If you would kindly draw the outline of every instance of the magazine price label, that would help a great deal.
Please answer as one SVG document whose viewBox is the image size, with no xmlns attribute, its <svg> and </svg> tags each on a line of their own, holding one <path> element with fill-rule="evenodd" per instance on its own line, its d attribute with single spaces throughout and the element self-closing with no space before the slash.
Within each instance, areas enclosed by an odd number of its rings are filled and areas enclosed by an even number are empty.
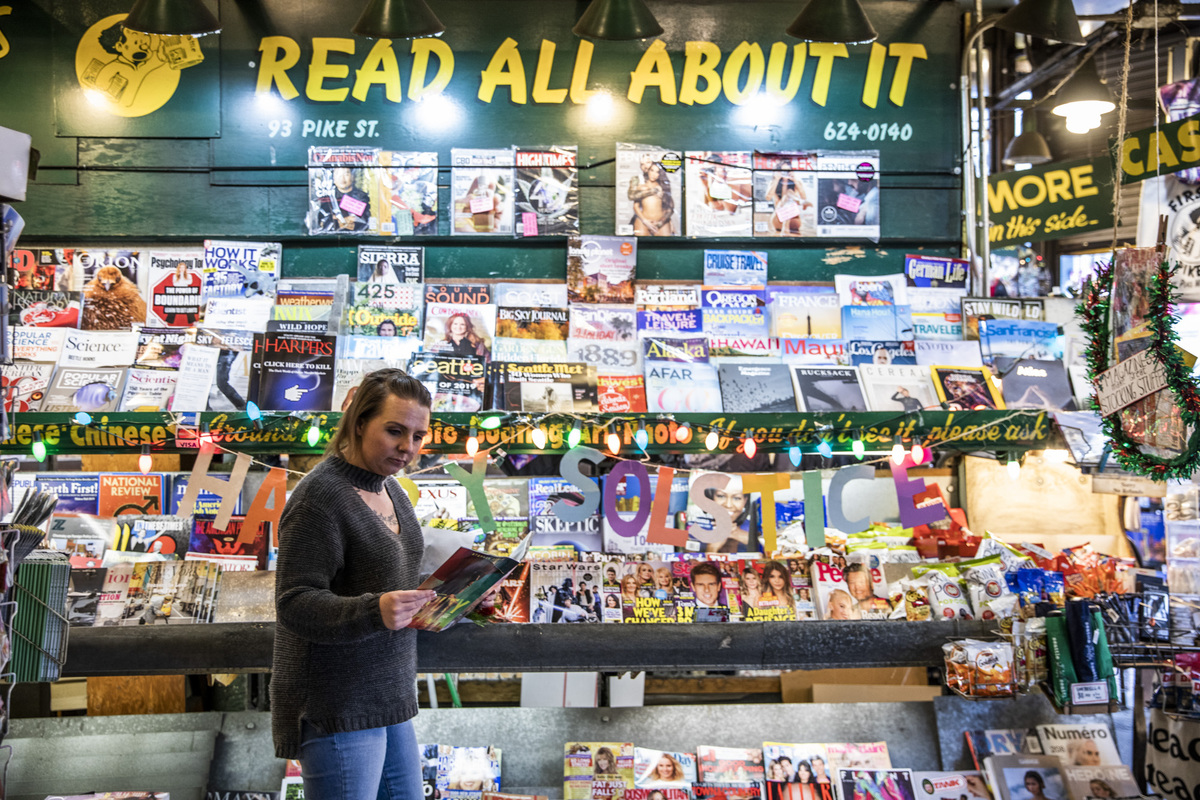
<svg viewBox="0 0 1200 800">
<path fill-rule="evenodd" d="M 1070 698 L 1073 705 L 1103 704 L 1109 702 L 1109 689 L 1106 681 L 1075 683 L 1070 685 Z"/>
</svg>

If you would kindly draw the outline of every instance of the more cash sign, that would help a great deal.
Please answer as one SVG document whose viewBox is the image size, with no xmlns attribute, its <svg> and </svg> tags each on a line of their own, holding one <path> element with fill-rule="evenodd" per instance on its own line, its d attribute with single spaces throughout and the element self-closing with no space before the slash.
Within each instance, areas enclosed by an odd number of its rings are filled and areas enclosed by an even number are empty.
<svg viewBox="0 0 1200 800">
<path fill-rule="evenodd" d="M 1112 227 L 1112 192 L 1113 176 L 1111 160 L 1107 157 L 1076 160 L 994 175 L 989 178 L 988 197 L 990 220 L 989 238 L 993 248 L 1023 242 L 1048 240 Z"/>
</svg>

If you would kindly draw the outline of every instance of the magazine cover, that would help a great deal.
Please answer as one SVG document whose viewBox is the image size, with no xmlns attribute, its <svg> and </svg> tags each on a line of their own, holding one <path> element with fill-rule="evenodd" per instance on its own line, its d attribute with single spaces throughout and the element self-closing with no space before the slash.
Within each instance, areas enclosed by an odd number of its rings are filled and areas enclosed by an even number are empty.
<svg viewBox="0 0 1200 800">
<path fill-rule="evenodd" d="M 64 275 L 60 271 L 55 289 L 77 292 L 81 292 L 105 267 L 112 267 L 137 288 L 142 288 L 142 254 L 139 250 L 117 249 L 111 250 L 74 248 L 58 251 L 65 257 L 71 258 Z M 104 275 L 111 275 L 111 271 L 105 271 Z"/>
<path fill-rule="evenodd" d="M 426 351 L 436 354 L 461 357 L 476 356 L 486 360 L 490 358 L 496 322 L 497 308 L 492 304 L 481 304 L 430 302 L 426 299 L 424 345 Z"/>
<path fill-rule="evenodd" d="M 796 409 L 796 400 L 788 365 L 781 363 L 748 364 L 733 363 L 720 365 L 718 369 L 723 411 L 727 413 L 766 413 L 791 412 Z"/>
<path fill-rule="evenodd" d="M 623 305 L 594 305 L 571 303 L 569 309 L 568 352 L 571 359 L 595 365 L 600 372 L 607 374 L 633 374 L 642 372 L 642 349 L 637 339 L 637 317 L 633 306 Z"/>
<path fill-rule="evenodd" d="M 668 337 L 703 336 L 703 315 L 700 309 L 673 311 L 637 311 L 637 327 L 639 336 L 651 335 Z"/>
<path fill-rule="evenodd" d="M 182 361 L 182 350 L 185 345 L 194 342 L 196 332 L 190 329 L 166 328 L 152 328 L 147 326 L 140 328 L 137 334 L 137 348 L 133 366 L 145 369 L 178 370 Z"/>
<path fill-rule="evenodd" d="M 746 559 L 738 562 L 739 576 L 739 589 L 742 617 L 746 622 L 763 621 L 796 620 L 796 600 L 791 572 L 783 561 Z"/>
<path fill-rule="evenodd" d="M 590 605 L 584 589 L 576 586 L 574 575 L 576 569 L 582 565 L 577 562 L 550 562 L 534 561 L 530 566 L 530 597 L 531 619 L 532 623 L 563 624 L 598 622 L 603 618 L 596 612 L 594 592 Z"/>
<path fill-rule="evenodd" d="M 477 149 L 451 148 L 451 162 L 452 234 L 479 234 L 512 236 L 514 231 L 513 151 L 509 149 Z"/>
<path fill-rule="evenodd" d="M 566 276 L 569 302 L 575 303 L 631 304 L 634 300 L 634 283 L 636 274 L 637 252 L 636 238 L 587 235 L 572 236 L 568 239 Z"/>
<path fill-rule="evenodd" d="M 352 335 L 394 336 L 403 337 L 421 336 L 421 315 L 423 305 L 418 284 L 386 282 L 359 282 L 352 286 L 352 298 L 346 305 L 346 321 L 341 333 Z"/>
<path fill-rule="evenodd" d="M 818 155 L 817 198 L 817 236 L 822 237 L 845 238 L 859 238 L 877 242 L 880 235 L 880 182 L 879 175 L 880 161 L 878 151 L 856 151 L 850 152 L 820 151 Z"/>
<path fill-rule="evenodd" d="M 408 362 L 407 372 L 426 386 L 433 400 L 432 412 L 476 412 L 482 410 L 484 399 L 485 369 L 483 359 L 475 356 L 440 355 L 433 353 L 415 353 Z"/>
<path fill-rule="evenodd" d="M 181 559 L 186 552 L 189 545 L 192 528 L 190 519 L 156 514 L 148 515 L 121 513 L 116 523 L 116 531 L 112 545 L 114 549 L 127 551 L 168 555 Z M 143 497 L 136 497 L 125 500 L 144 505 L 146 497 L 152 497 L 155 491 L 152 484 Z M 101 492 L 108 491 L 106 486 Z"/>
<path fill-rule="evenodd" d="M 71 328 L 78 328 L 81 321 L 82 296 L 77 292 L 15 289 L 9 292 L 9 324 L 14 326 Z"/>
<path fill-rule="evenodd" d="M 929 367 L 939 402 L 947 403 L 949 410 L 998 409 L 1005 408 L 1003 400 L 992 379 L 990 370 L 986 368 L 972 368 L 936 365 Z"/>
<path fill-rule="evenodd" d="M 495 608 L 500 621 L 512 623 L 528 623 L 531 618 L 531 581 L 530 562 L 526 561 L 511 572 L 500 582 L 495 599 Z"/>
<path fill-rule="evenodd" d="M 257 562 L 257 569 L 264 571 L 267 567 L 268 546 L 271 539 L 271 523 L 263 522 L 255 533 L 250 543 L 238 543 L 244 518 L 232 517 L 226 530 L 216 529 L 211 519 L 198 516 L 194 518 L 188 553 L 207 554 L 225 556 L 253 556 Z"/>
<path fill-rule="evenodd" d="M 1045 755 L 1060 757 L 1066 766 L 1081 766 L 1118 765 L 1122 763 L 1110 727 L 1104 723 L 1095 724 L 1046 724 L 1037 726 L 1038 737 Z"/>
<path fill-rule="evenodd" d="M 1057 757 L 1046 755 L 1028 755 L 1014 754 L 989 756 L 985 761 L 986 772 L 995 800 L 1039 800 L 1043 798 L 1063 798 L 1068 796 L 1062 775 L 1063 762 Z"/>
<path fill-rule="evenodd" d="M 117 410 L 123 412 L 161 411 L 166 409 L 175 392 L 178 375 L 175 371 L 133 368 L 128 370 L 125 384 Z"/>
<path fill-rule="evenodd" d="M 724 288 L 735 286 L 742 286 L 761 289 L 766 286 L 768 278 L 768 253 L 764 251 L 734 250 L 704 250 L 703 285 Z"/>
<path fill-rule="evenodd" d="M 376 168 L 379 164 L 377 148 L 344 146 L 340 147 L 310 147 L 308 153 L 309 204 L 307 219 L 308 234 L 379 233 L 379 222 L 372 204 L 372 196 L 376 191 Z"/>
<path fill-rule="evenodd" d="M 1062 774 L 1071 798 L 1085 798 L 1134 797 L 1142 794 L 1129 768 L 1122 764 L 1106 766 L 1065 766 Z"/>
<path fill-rule="evenodd" d="M 1110 312 L 1111 326 L 1115 359 L 1120 362 L 1149 347 L 1151 334 L 1150 321 L 1149 288 L 1160 264 L 1160 256 L 1155 248 L 1119 248 L 1114 257 Z"/>
<path fill-rule="evenodd" d="M 413 509 L 420 520 L 429 517 L 453 520 L 459 520 L 465 518 L 468 495 L 465 486 L 453 479 L 430 479 L 421 477 L 414 481 L 418 488 L 418 498 Z"/>
<path fill-rule="evenodd" d="M 377 246 L 359 245 L 357 251 L 357 281 L 361 283 L 369 282 L 382 283 L 420 284 L 424 282 L 424 247 L 414 246 Z"/>
<path fill-rule="evenodd" d="M 104 583 L 107 569 L 100 567 L 82 569 L 73 567 L 70 572 L 66 611 L 68 622 L 71 627 L 84 626 L 89 627 L 95 625 L 99 600 Z"/>
<path fill-rule="evenodd" d="M 714 365 L 701 362 L 689 363 L 646 359 L 645 366 L 645 377 L 648 411 L 655 413 L 719 413 L 723 411 L 719 376 Z"/>
<path fill-rule="evenodd" d="M 977 340 L 956 342 L 944 341 L 922 341 L 917 339 L 914 343 L 916 352 L 917 364 L 923 366 L 930 366 L 938 364 L 950 364 L 971 367 L 979 367 L 983 366 L 980 348 Z"/>
<path fill-rule="evenodd" d="M 766 288 L 767 307 L 769 312 L 771 336 L 805 339 L 837 339 L 841 337 L 841 303 L 836 289 L 831 286 L 780 286 L 772 285 Z"/>
<path fill-rule="evenodd" d="M 671 311 L 695 309 L 700 307 L 699 286 L 693 283 L 681 284 L 651 284 L 635 282 L 635 306 L 637 311 Z"/>
<path fill-rule="evenodd" d="M 867 405 L 858 382 L 857 369 L 853 367 L 814 367 L 790 365 L 798 410 L 810 413 L 837 411 L 867 411 Z"/>
<path fill-rule="evenodd" d="M 125 603 L 133 570 L 133 564 L 115 564 L 106 568 L 106 573 L 97 604 L 97 613 L 94 625 L 100 627 L 109 627 L 118 626 L 125 607 Z"/>
<path fill-rule="evenodd" d="M 517 236 L 573 235 L 579 232 L 579 203 L 577 181 L 577 146 L 553 146 L 541 148 L 516 147 L 514 151 L 515 165 L 515 220 Z"/>
<path fill-rule="evenodd" d="M 876 770 L 862 769 L 839 769 L 838 773 L 842 800 L 876 800 L 881 797 L 890 800 L 915 800 L 915 794 L 910 770 L 904 769 Z"/>
<path fill-rule="evenodd" d="M 1022 729 L 1014 728 L 1011 729 L 968 730 L 963 733 L 976 768 L 983 771 L 984 761 L 988 756 L 1021 753 L 1040 755 L 1044 754 L 1035 728 Z"/>
<path fill-rule="evenodd" d="M 751 155 L 749 151 L 688 151 L 685 155 L 687 235 L 691 237 L 750 237 L 752 233 L 752 220 L 754 208 L 754 193 Z"/>
<path fill-rule="evenodd" d="M 49 387 L 54 369 L 54 364 L 45 364 L 16 362 L 0 371 L 0 388 L 3 392 L 4 413 L 36 411 L 40 409 Z M 644 387 L 643 389 L 643 407 L 644 405 Z"/>
<path fill-rule="evenodd" d="M 860 384 L 870 411 L 909 413 L 937 406 L 939 402 L 927 367 L 903 365 L 886 365 L 864 364 L 858 368 Z"/>
<path fill-rule="evenodd" d="M 761 289 L 741 288 L 728 289 L 708 286 L 702 288 L 702 325 L 706 336 L 768 337 L 769 329 L 765 292 Z"/>
<path fill-rule="evenodd" d="M 615 230 L 619 236 L 680 236 L 684 233 L 681 222 L 683 209 L 682 190 L 684 176 L 680 154 L 657 146 L 617 142 L 616 147 L 616 177 Z"/>
<path fill-rule="evenodd" d="M 245 300 L 274 296 L 276 283 L 279 277 L 282 258 L 282 245 L 277 242 L 249 242 L 214 240 L 204 240 L 204 283 L 203 296 L 206 301 L 206 310 L 213 299 L 232 300 L 240 299 Z M 211 320 L 205 320 L 211 325 L 216 324 Z"/>
<path fill-rule="evenodd" d="M 491 792 L 500 788 L 501 774 L 501 751 L 494 747 L 474 747 L 440 746 L 436 780 L 435 784 L 439 800 L 482 800 L 483 792 Z"/>
<path fill-rule="evenodd" d="M 8 274 L 10 287 L 15 290 L 66 291 L 70 289 L 74 249 L 62 249 L 34 248 L 30 249 L 18 248 L 13 251 L 9 260 Z"/>
<path fill-rule="evenodd" d="M 754 236 L 799 237 L 815 237 L 817 233 L 817 154 L 813 152 L 754 152 Z"/>
<path fill-rule="evenodd" d="M 742 619 L 738 579 L 735 573 L 739 562 L 727 561 L 688 560 L 672 562 L 677 590 L 677 622 L 736 622 Z M 686 493 L 683 494 L 683 506 L 686 511 Z M 687 478 L 677 478 L 687 486 Z"/>
<path fill-rule="evenodd" d="M 839 340 L 783 338 L 778 340 L 779 356 L 783 362 L 807 365 L 830 365 L 847 366 L 849 362 L 847 351 L 847 343 Z"/>
<path fill-rule="evenodd" d="M 148 325 L 154 327 L 190 327 L 199 321 L 204 308 L 204 252 L 202 248 L 174 251 L 150 251 L 147 255 L 149 283 L 148 313 L 144 321 Z"/>
<path fill-rule="evenodd" d="M 690 496 L 691 490 L 703 476 L 714 474 L 700 470 L 692 470 L 688 476 L 689 484 L 689 497 L 686 513 L 689 526 L 689 539 L 687 550 L 712 553 L 722 553 L 761 552 L 753 511 L 748 493 L 744 491 L 741 475 L 718 473 L 715 482 L 703 489 L 703 495 L 721 508 L 727 517 L 729 526 L 726 530 L 724 541 L 720 540 L 721 533 L 716 530 L 716 519 L 705 509 L 700 507 Z M 735 565 L 731 564 L 728 569 L 733 570 Z"/>
<path fill-rule="evenodd" d="M 840 567 L 817 560 L 813 560 L 810 570 L 817 620 L 857 620 L 863 618 L 858 602 L 851 593 L 843 571 Z"/>
<path fill-rule="evenodd" d="M 555 309 L 563 309 L 568 307 L 567 286 L 563 283 L 545 283 L 499 282 L 494 285 L 494 300 L 499 307 L 531 307 Z"/>
<path fill-rule="evenodd" d="M 982 318 L 978 323 L 980 347 L 984 363 L 990 365 L 1000 356 L 1015 359 L 1061 360 L 1063 354 L 1062 337 L 1059 326 L 1054 323 L 1030 320 L 1000 320 Z"/>
<path fill-rule="evenodd" d="M 619 580 L 622 588 L 621 597 L 624 624 L 648 624 L 676 622 L 676 596 L 672 566 L 662 560 L 626 561 L 622 566 Z M 629 596 L 629 588 L 634 586 L 633 597 Z"/>
<path fill-rule="evenodd" d="M 906 277 L 901 273 L 886 275 L 862 276 L 843 274 L 835 274 L 835 286 L 842 306 L 895 306 L 908 304 Z"/>
<path fill-rule="evenodd" d="M 689 788 L 689 787 L 659 787 L 635 788 L 627 789 L 624 796 L 626 800 L 691 800 L 692 796 Z"/>
<path fill-rule="evenodd" d="M 92 251 L 76 250 L 75 259 L 81 268 L 77 273 L 83 276 L 80 327 L 86 330 L 130 330 L 133 326 L 144 324 L 147 318 L 147 305 L 139 284 L 139 276 L 142 271 L 142 254 L 136 251 Z"/>
<path fill-rule="evenodd" d="M 127 368 L 80 368 L 60 366 L 54 374 L 40 409 L 44 412 L 61 413 L 75 413 L 83 410 L 91 414 L 117 410 Z"/>
<path fill-rule="evenodd" d="M 253 351 L 251 355 L 250 397 L 262 410 L 285 411 L 327 411 L 330 407 L 334 386 L 335 336 L 288 333 L 255 334 Z"/>
<path fill-rule="evenodd" d="M 566 309 L 557 309 L 533 307 L 510 307 L 502 306 L 497 309 L 496 333 L 492 357 L 498 361 L 522 362 L 563 361 L 567 360 L 567 348 L 569 313 Z"/>
<path fill-rule="evenodd" d="M 698 746 L 697 753 L 700 781 L 707 783 L 744 783 L 764 780 L 765 776 L 763 751 L 758 748 L 749 749 L 707 746 Z"/>
<path fill-rule="evenodd" d="M 581 362 L 540 363 L 530 364 L 506 362 L 495 362 L 496 378 L 496 389 L 493 399 L 493 406 L 500 410 L 521 411 L 543 414 L 595 412 L 597 408 L 597 380 L 595 367 Z"/>
<path fill-rule="evenodd" d="M 849 340 L 895 340 L 910 341 L 914 339 L 915 333 L 910 307 L 877 305 L 873 306 L 851 305 L 841 307 L 841 326 L 842 338 Z"/>
<path fill-rule="evenodd" d="M 494 285 L 488 284 L 442 283 L 428 283 L 424 285 L 425 303 L 477 305 L 486 305 L 495 303 Z"/>
<path fill-rule="evenodd" d="M 761 784 L 754 782 L 735 783 L 731 782 L 710 782 L 706 781 L 694 783 L 691 788 L 693 796 L 697 800 L 762 800 Z"/>
<path fill-rule="evenodd" d="M 793 782 L 803 784 L 832 784 L 826 762 L 826 751 L 823 744 L 815 743 L 789 743 L 763 742 L 763 756 L 766 767 L 766 781 L 771 782 Z"/>
<path fill-rule="evenodd" d="M 54 511 L 58 513 L 88 515 L 95 517 L 98 510 L 99 474 L 42 472 L 35 475 L 36 489 L 53 494 L 59 499 Z"/>
<path fill-rule="evenodd" d="M 916 255 L 905 255 L 904 273 L 910 287 L 928 287 L 966 290 L 970 269 L 970 262 L 963 259 Z"/>
<path fill-rule="evenodd" d="M 387 236 L 432 235 L 438 234 L 438 154 L 434 152 L 423 152 L 380 150 L 377 155 L 376 184 L 374 205 L 379 221 L 379 234 Z"/>
<path fill-rule="evenodd" d="M 566 521 L 551 512 L 553 505 L 561 500 L 571 504 L 579 504 L 583 499 L 578 488 L 560 477 L 535 477 L 529 479 L 528 495 L 530 529 L 534 535 L 533 545 L 544 546 L 567 545 L 581 552 L 600 552 L 602 543 L 601 534 L 601 518 L 599 510 L 579 521 Z"/>
<path fill-rule="evenodd" d="M 1017 319 L 1040 320 L 1045 319 L 1044 308 L 1044 301 L 1040 299 L 990 298 L 980 297 L 962 297 L 960 303 L 964 339 L 976 341 L 979 337 L 978 321 L 982 318 L 1017 320 Z"/>
<path fill-rule="evenodd" d="M 1075 411 L 1077 407 L 1066 369 L 1060 360 L 1046 360 L 997 358 L 995 365 L 1001 384 L 1002 394 L 1006 408 L 1013 409 L 1025 408 L 1064 411 Z"/>
<path fill-rule="evenodd" d="M 608 742 L 569 742 L 564 747 L 564 800 L 622 800 L 626 790 L 634 787 L 634 749 L 632 743 Z"/>
<path fill-rule="evenodd" d="M 619 533 L 608 516 L 602 517 L 603 549 L 605 553 L 615 554 L 674 553 L 674 548 L 669 545 L 648 543 L 649 517 L 645 510 L 650 507 L 653 490 L 628 476 L 624 476 L 612 488 L 605 483 L 604 490 L 613 493 L 616 516 L 628 524 L 641 517 L 641 528 L 627 536 L 629 526 Z M 674 475 L 671 482 L 669 502 L 666 517 L 668 526 L 677 525 L 682 519 L 687 506 L 688 480 L 686 475 Z M 632 602 L 637 586 L 626 586 L 627 592 L 624 599 Z M 617 572 L 625 573 L 624 565 L 618 562 L 616 566 Z M 618 579 L 614 572 L 613 580 Z"/>
<path fill-rule="evenodd" d="M 850 365 L 856 367 L 867 364 L 880 365 L 916 365 L 915 345 L 913 341 L 868 341 L 856 340 L 847 342 L 846 351 Z"/>
<path fill-rule="evenodd" d="M 847 769 L 888 770 L 892 767 L 886 741 L 861 743 L 830 742 L 825 744 L 830 776 L 836 775 L 836 769 Z"/>
<path fill-rule="evenodd" d="M 912 777 L 917 800 L 960 800 L 964 797 L 968 800 L 992 800 L 982 776 L 980 772 L 930 772 L 916 771 Z"/>
<path fill-rule="evenodd" d="M 208 396 L 207 411 L 244 411 L 249 392 L 251 355 L 254 347 L 254 333 L 246 331 L 199 328 L 197 332 L 196 344 L 208 348 L 218 349 L 215 377 Z"/>
<path fill-rule="evenodd" d="M 419 586 L 419 590 L 433 590 L 437 596 L 416 612 L 408 627 L 428 631 L 441 631 L 469 613 L 490 590 L 521 564 L 525 548 L 521 547 L 514 551 L 512 558 L 487 554 L 460 547 Z"/>
</svg>

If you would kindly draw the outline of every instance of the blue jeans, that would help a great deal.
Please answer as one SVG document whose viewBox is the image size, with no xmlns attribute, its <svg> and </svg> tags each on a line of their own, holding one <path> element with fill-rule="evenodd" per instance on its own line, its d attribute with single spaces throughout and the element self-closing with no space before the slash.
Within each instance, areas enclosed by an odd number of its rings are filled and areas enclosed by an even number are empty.
<svg viewBox="0 0 1200 800">
<path fill-rule="evenodd" d="M 400 724 L 345 733 L 324 734 L 307 722 L 303 722 L 300 758 L 306 800 L 423 800 L 422 766 L 412 720 Z"/>
</svg>

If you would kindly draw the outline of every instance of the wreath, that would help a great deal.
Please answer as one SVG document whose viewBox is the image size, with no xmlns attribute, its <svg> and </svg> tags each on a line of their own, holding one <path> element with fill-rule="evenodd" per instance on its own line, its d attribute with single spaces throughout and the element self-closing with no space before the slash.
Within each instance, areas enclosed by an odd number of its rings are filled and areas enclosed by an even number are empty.
<svg viewBox="0 0 1200 800">
<path fill-rule="evenodd" d="M 1156 480 L 1189 479 L 1200 466 L 1200 388 L 1176 345 L 1175 324 L 1178 318 L 1171 312 L 1174 296 L 1171 278 L 1175 270 L 1164 259 L 1153 276 L 1147 294 L 1149 305 L 1148 319 L 1150 323 L 1149 352 L 1163 365 L 1168 388 L 1181 406 L 1182 421 L 1193 429 L 1185 451 L 1175 458 L 1167 459 L 1143 453 L 1140 446 L 1123 430 L 1120 412 L 1101 417 L 1102 428 L 1111 442 L 1112 452 L 1121 466 L 1130 471 Z M 1110 339 L 1109 314 L 1113 284 L 1113 267 L 1112 263 L 1098 267 L 1095 277 L 1083 287 L 1083 301 L 1078 312 L 1088 341 L 1086 355 L 1088 377 L 1094 388 L 1098 376 L 1110 367 Z M 1091 407 L 1099 412 L 1098 401 L 1094 393 L 1091 398 Z"/>
</svg>

